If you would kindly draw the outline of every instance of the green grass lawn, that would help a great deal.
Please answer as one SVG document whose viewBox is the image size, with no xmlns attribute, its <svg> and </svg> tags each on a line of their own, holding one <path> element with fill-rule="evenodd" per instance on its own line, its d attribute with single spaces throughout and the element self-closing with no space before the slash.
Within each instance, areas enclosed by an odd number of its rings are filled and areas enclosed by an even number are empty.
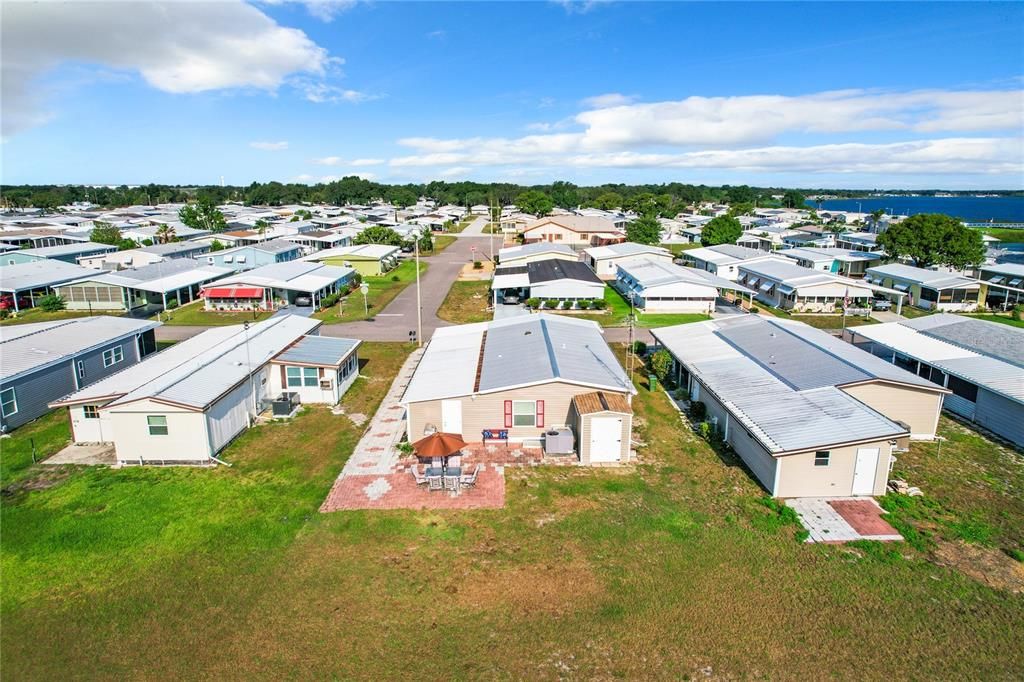
<svg viewBox="0 0 1024 682">
<path fill-rule="evenodd" d="M 1024 230 L 1003 228 L 974 228 L 981 229 L 982 232 L 996 238 L 1005 243 L 1024 243 Z"/>
<path fill-rule="evenodd" d="M 799 321 L 819 329 L 837 330 L 843 327 L 842 315 L 836 314 L 791 314 L 784 310 L 755 302 L 755 306 L 762 312 L 779 318 Z M 869 317 L 859 316 L 846 316 L 846 327 L 851 327 L 878 324 L 878 320 Z"/>
<path fill-rule="evenodd" d="M 312 408 L 290 423 L 258 426 L 239 438 L 223 453 L 232 468 L 23 469 L 34 483 L 0 496 L 3 519 L 0 663 L 9 679 L 125 678 L 528 679 L 845 678 L 1008 679 L 1024 667 L 1024 652 L 1014 634 L 1024 628 L 1024 598 L 967 575 L 972 566 L 949 561 L 948 545 L 969 547 L 990 557 L 1024 542 L 1024 482 L 1020 459 L 944 419 L 942 452 L 933 444 L 914 444 L 897 465 L 897 473 L 925 489 L 925 498 L 888 498 L 896 523 L 919 534 L 903 544 L 805 545 L 795 541 L 796 527 L 731 458 L 718 456 L 683 423 L 664 395 L 640 385 L 634 404 L 642 464 L 622 469 L 559 467 L 508 468 L 507 508 L 483 511 L 316 512 L 361 431 L 343 416 Z M 344 398 L 349 411 L 371 412 L 410 347 L 367 343 L 360 349 L 366 376 Z"/>
<path fill-rule="evenodd" d="M 1000 323 L 1012 326 L 1024 328 L 1024 320 L 1016 320 L 1011 317 L 1005 315 L 987 314 L 972 314 L 970 315 L 963 315 L 966 317 Z"/>
<path fill-rule="evenodd" d="M 173 310 L 160 313 L 159 318 L 165 325 L 182 326 L 220 326 L 236 324 L 240 324 L 246 321 L 259 321 L 267 319 L 273 315 L 272 311 L 255 312 L 251 311 L 227 312 L 208 311 L 204 310 L 204 302 L 200 300 L 180 307 Z M 159 319 L 156 314 L 150 319 Z"/>
<path fill-rule="evenodd" d="M 604 299 L 606 303 L 606 312 L 599 314 L 577 314 L 572 317 L 596 321 L 603 327 L 622 327 L 627 325 L 630 312 L 629 302 L 611 286 L 606 286 L 604 292 Z M 662 314 L 651 314 L 645 313 L 640 309 L 636 309 L 637 320 L 636 325 L 643 328 L 654 328 L 701 321 L 711 319 L 708 315 L 694 313 Z"/>
<path fill-rule="evenodd" d="M 364 302 L 362 294 L 357 289 L 338 304 L 314 313 L 313 317 L 330 324 L 367 319 L 382 311 L 400 292 L 415 281 L 416 265 L 414 260 L 405 260 L 398 267 L 382 276 L 367 276 L 362 279 L 370 287 L 367 297 L 368 315 L 364 313 Z M 421 260 L 420 265 L 420 275 L 426 271 L 428 264 Z"/>
<path fill-rule="evenodd" d="M 19 312 L 16 318 L 12 316 L 5 319 L 0 320 L 0 325 L 11 325 L 32 323 L 53 321 L 91 316 L 90 315 L 90 311 L 70 310 L 64 310 L 52 312 L 48 312 L 44 311 L 40 308 L 29 308 Z M 91 315 L 102 315 L 107 314 L 117 316 L 123 315 L 123 313 L 118 311 L 112 311 L 108 313 L 101 311 L 93 311 Z"/>
<path fill-rule="evenodd" d="M 433 253 L 440 253 L 457 241 L 457 237 L 450 235 L 441 235 L 433 237 L 433 246 L 434 244 Z"/>
<path fill-rule="evenodd" d="M 660 244 L 661 247 L 668 249 L 675 255 L 677 256 L 682 252 L 702 247 L 700 242 L 695 243 L 682 243 Z"/>
<path fill-rule="evenodd" d="M 480 322 L 492 319 L 492 313 L 487 309 L 491 293 L 489 280 L 482 281 L 457 281 L 453 283 L 444 301 L 438 310 L 437 316 L 446 321 L 460 324 Z"/>
</svg>

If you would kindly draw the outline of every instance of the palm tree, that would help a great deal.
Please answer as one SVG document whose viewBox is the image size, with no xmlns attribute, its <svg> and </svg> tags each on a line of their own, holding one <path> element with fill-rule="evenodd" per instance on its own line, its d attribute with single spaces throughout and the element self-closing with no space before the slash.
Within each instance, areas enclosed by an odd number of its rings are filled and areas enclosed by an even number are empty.
<svg viewBox="0 0 1024 682">
<path fill-rule="evenodd" d="M 265 233 L 270 224 L 268 220 L 260 218 L 255 222 L 254 227 L 258 234 L 262 237 Z"/>
<path fill-rule="evenodd" d="M 176 237 L 176 232 L 173 226 L 167 224 L 163 224 L 159 226 L 154 235 L 158 244 L 166 244 L 172 242 Z"/>
</svg>

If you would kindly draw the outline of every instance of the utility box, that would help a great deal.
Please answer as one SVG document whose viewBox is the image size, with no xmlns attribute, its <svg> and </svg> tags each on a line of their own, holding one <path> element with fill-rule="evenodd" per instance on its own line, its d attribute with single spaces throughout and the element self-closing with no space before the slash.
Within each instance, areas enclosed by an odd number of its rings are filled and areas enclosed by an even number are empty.
<svg viewBox="0 0 1024 682">
<path fill-rule="evenodd" d="M 544 451 L 548 454 L 570 454 L 574 453 L 575 438 L 572 430 L 568 428 L 548 429 L 544 435 Z"/>
<path fill-rule="evenodd" d="M 294 413 L 298 408 L 300 404 L 300 398 L 298 392 L 283 392 L 278 397 L 271 401 L 272 414 L 274 418 L 283 417 L 287 417 Z"/>
</svg>

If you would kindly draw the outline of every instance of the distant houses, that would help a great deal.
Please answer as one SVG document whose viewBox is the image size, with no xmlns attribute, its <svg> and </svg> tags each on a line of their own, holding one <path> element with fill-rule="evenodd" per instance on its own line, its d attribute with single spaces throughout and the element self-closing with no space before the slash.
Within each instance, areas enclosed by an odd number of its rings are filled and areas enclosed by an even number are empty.
<svg viewBox="0 0 1024 682">
<path fill-rule="evenodd" d="M 381 276 L 398 266 L 402 250 L 398 247 L 388 245 L 368 244 L 325 249 L 304 257 L 304 261 L 313 261 L 330 265 L 354 268 L 361 276 Z"/>
<path fill-rule="evenodd" d="M 575 249 L 581 249 L 587 247 L 622 242 L 626 240 L 625 233 L 612 221 L 605 218 L 580 215 L 548 216 L 528 225 L 522 232 L 524 243 L 530 243 L 542 241 L 563 244 Z"/>
<path fill-rule="evenodd" d="M 981 284 L 976 280 L 957 274 L 924 269 L 902 264 L 895 263 L 886 265 L 871 267 L 866 270 L 866 281 L 906 293 L 910 304 L 926 310 L 957 311 L 973 311 L 979 305 Z"/>
<path fill-rule="evenodd" d="M 343 290 L 352 280 L 355 274 L 354 269 L 301 261 L 292 261 L 266 265 L 222 278 L 202 287 L 201 294 L 205 302 L 205 309 L 210 311 L 273 310 L 290 305 L 299 305 L 318 308 L 325 297 Z"/>
</svg>

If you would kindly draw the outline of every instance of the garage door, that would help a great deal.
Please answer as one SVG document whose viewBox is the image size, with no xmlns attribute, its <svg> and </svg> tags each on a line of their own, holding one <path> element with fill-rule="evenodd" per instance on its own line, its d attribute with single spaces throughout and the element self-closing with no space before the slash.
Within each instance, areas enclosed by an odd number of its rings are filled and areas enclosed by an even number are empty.
<svg viewBox="0 0 1024 682">
<path fill-rule="evenodd" d="M 606 417 L 596 417 L 591 420 L 590 441 L 590 462 L 606 462 L 619 461 L 621 457 L 622 418 Z"/>
</svg>

